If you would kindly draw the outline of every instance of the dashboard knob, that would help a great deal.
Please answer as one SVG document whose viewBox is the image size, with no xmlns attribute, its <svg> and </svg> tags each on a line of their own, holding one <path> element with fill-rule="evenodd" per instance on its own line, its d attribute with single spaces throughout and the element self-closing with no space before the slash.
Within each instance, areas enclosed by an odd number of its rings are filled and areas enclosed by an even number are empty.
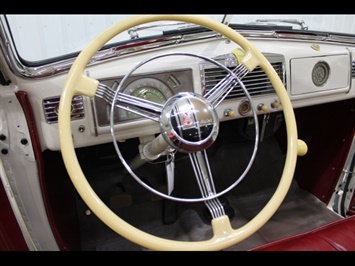
<svg viewBox="0 0 355 266">
<path fill-rule="evenodd" d="M 275 109 L 280 107 L 280 103 L 278 101 L 274 101 L 271 103 L 271 107 L 274 109 Z"/>
<path fill-rule="evenodd" d="M 268 111 L 268 107 L 264 104 L 262 103 L 258 105 L 257 108 L 259 111 L 267 112 Z"/>
<path fill-rule="evenodd" d="M 226 109 L 224 112 L 224 116 L 227 117 L 234 118 L 235 116 L 235 112 L 231 109 Z"/>
</svg>

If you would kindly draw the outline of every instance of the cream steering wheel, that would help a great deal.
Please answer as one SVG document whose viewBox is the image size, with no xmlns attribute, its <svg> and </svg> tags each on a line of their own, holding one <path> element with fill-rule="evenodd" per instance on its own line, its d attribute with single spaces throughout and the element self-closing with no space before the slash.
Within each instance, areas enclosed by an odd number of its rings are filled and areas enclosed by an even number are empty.
<svg viewBox="0 0 355 266">
<path fill-rule="evenodd" d="M 297 139 L 297 128 L 292 106 L 286 90 L 282 82 L 266 58 L 247 40 L 234 30 L 210 18 L 196 15 L 143 15 L 128 18 L 112 26 L 103 32 L 85 47 L 79 55 L 72 66 L 65 82 L 60 101 L 58 122 L 61 150 L 64 162 L 71 179 L 76 189 L 91 211 L 108 226 L 120 235 L 137 244 L 152 250 L 222 250 L 243 241 L 254 233 L 265 224 L 278 209 L 287 193 L 292 181 L 296 163 L 297 155 L 303 155 L 306 151 L 306 145 L 301 141 Z M 215 218 L 211 221 L 213 232 L 213 237 L 207 240 L 194 242 L 177 241 L 158 237 L 142 231 L 131 225 L 123 220 L 107 207 L 90 186 L 81 168 L 76 155 L 72 138 L 70 114 L 72 97 L 77 94 L 94 97 L 99 84 L 97 80 L 84 75 L 85 69 L 94 54 L 111 39 L 120 33 L 142 24 L 162 20 L 182 21 L 196 24 L 214 30 L 239 45 L 246 52 L 241 63 L 250 71 L 259 66 L 263 69 L 269 78 L 282 104 L 287 130 L 287 155 L 281 179 L 275 193 L 264 207 L 255 217 L 242 227 L 236 229 L 232 228 L 229 218 L 225 215 Z"/>
</svg>

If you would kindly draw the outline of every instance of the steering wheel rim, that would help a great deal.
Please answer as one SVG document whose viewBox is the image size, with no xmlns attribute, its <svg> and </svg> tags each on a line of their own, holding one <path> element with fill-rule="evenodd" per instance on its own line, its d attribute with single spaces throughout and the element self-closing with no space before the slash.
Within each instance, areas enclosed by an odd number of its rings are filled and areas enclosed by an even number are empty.
<svg viewBox="0 0 355 266">
<path fill-rule="evenodd" d="M 254 47 L 250 42 L 237 32 L 225 25 L 210 18 L 197 15 L 145 15 L 131 17 L 113 25 L 104 31 L 85 47 L 74 62 L 69 72 L 62 91 L 58 115 L 58 126 L 61 150 L 64 163 L 74 186 L 79 194 L 91 210 L 108 226 L 118 234 L 137 244 L 152 250 L 221 250 L 241 242 L 257 231 L 267 222 L 280 206 L 288 191 L 292 181 L 297 159 L 298 149 L 303 148 L 298 144 L 296 122 L 291 102 L 282 82 L 271 65 L 261 52 Z M 195 24 L 209 28 L 221 34 L 237 44 L 245 51 L 245 55 L 241 63 L 251 72 L 257 65 L 263 69 L 269 78 L 283 106 L 287 135 L 287 152 L 283 172 L 279 184 L 271 198 L 261 211 L 252 219 L 240 228 L 233 229 L 227 215 L 213 219 L 211 223 L 213 231 L 213 237 L 207 240 L 192 242 L 179 241 L 161 238 L 142 231 L 126 222 L 119 217 L 107 207 L 90 186 L 81 168 L 76 155 L 71 130 L 70 110 L 72 97 L 77 94 L 82 94 L 93 98 L 98 86 L 98 81 L 85 76 L 85 68 L 95 53 L 111 39 L 120 33 L 138 25 L 161 20 L 168 20 L 181 21 Z"/>
</svg>

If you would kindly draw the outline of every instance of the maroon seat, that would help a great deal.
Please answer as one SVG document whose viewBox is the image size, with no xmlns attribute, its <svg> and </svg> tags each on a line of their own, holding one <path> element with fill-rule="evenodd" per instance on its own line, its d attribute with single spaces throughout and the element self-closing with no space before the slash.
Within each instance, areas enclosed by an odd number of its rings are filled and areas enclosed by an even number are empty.
<svg viewBox="0 0 355 266">
<path fill-rule="evenodd" d="M 253 251 L 355 251 L 355 215 L 342 219 L 305 233 L 286 238 L 276 241 L 251 249 Z"/>
</svg>

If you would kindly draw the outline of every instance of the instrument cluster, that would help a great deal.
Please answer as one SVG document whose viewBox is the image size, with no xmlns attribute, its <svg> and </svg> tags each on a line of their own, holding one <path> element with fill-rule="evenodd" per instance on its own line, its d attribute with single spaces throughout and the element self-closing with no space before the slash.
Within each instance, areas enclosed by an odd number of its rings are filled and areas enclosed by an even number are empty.
<svg viewBox="0 0 355 266">
<path fill-rule="evenodd" d="M 116 91 L 117 89 L 126 94 L 142 98 L 146 100 L 152 101 L 163 104 L 167 99 L 176 94 L 182 92 L 194 92 L 193 83 L 192 69 L 180 69 L 182 70 L 177 70 L 162 72 L 139 74 L 141 75 L 133 75 L 127 78 L 124 84 L 120 84 L 124 77 L 117 77 L 99 80 L 100 83 L 102 83 Z M 111 104 L 98 97 L 94 98 L 95 117 L 98 127 L 110 126 L 110 120 Z M 144 119 L 142 117 L 120 108 L 115 108 L 114 123 L 117 124 L 129 122 L 133 120 Z"/>
</svg>

